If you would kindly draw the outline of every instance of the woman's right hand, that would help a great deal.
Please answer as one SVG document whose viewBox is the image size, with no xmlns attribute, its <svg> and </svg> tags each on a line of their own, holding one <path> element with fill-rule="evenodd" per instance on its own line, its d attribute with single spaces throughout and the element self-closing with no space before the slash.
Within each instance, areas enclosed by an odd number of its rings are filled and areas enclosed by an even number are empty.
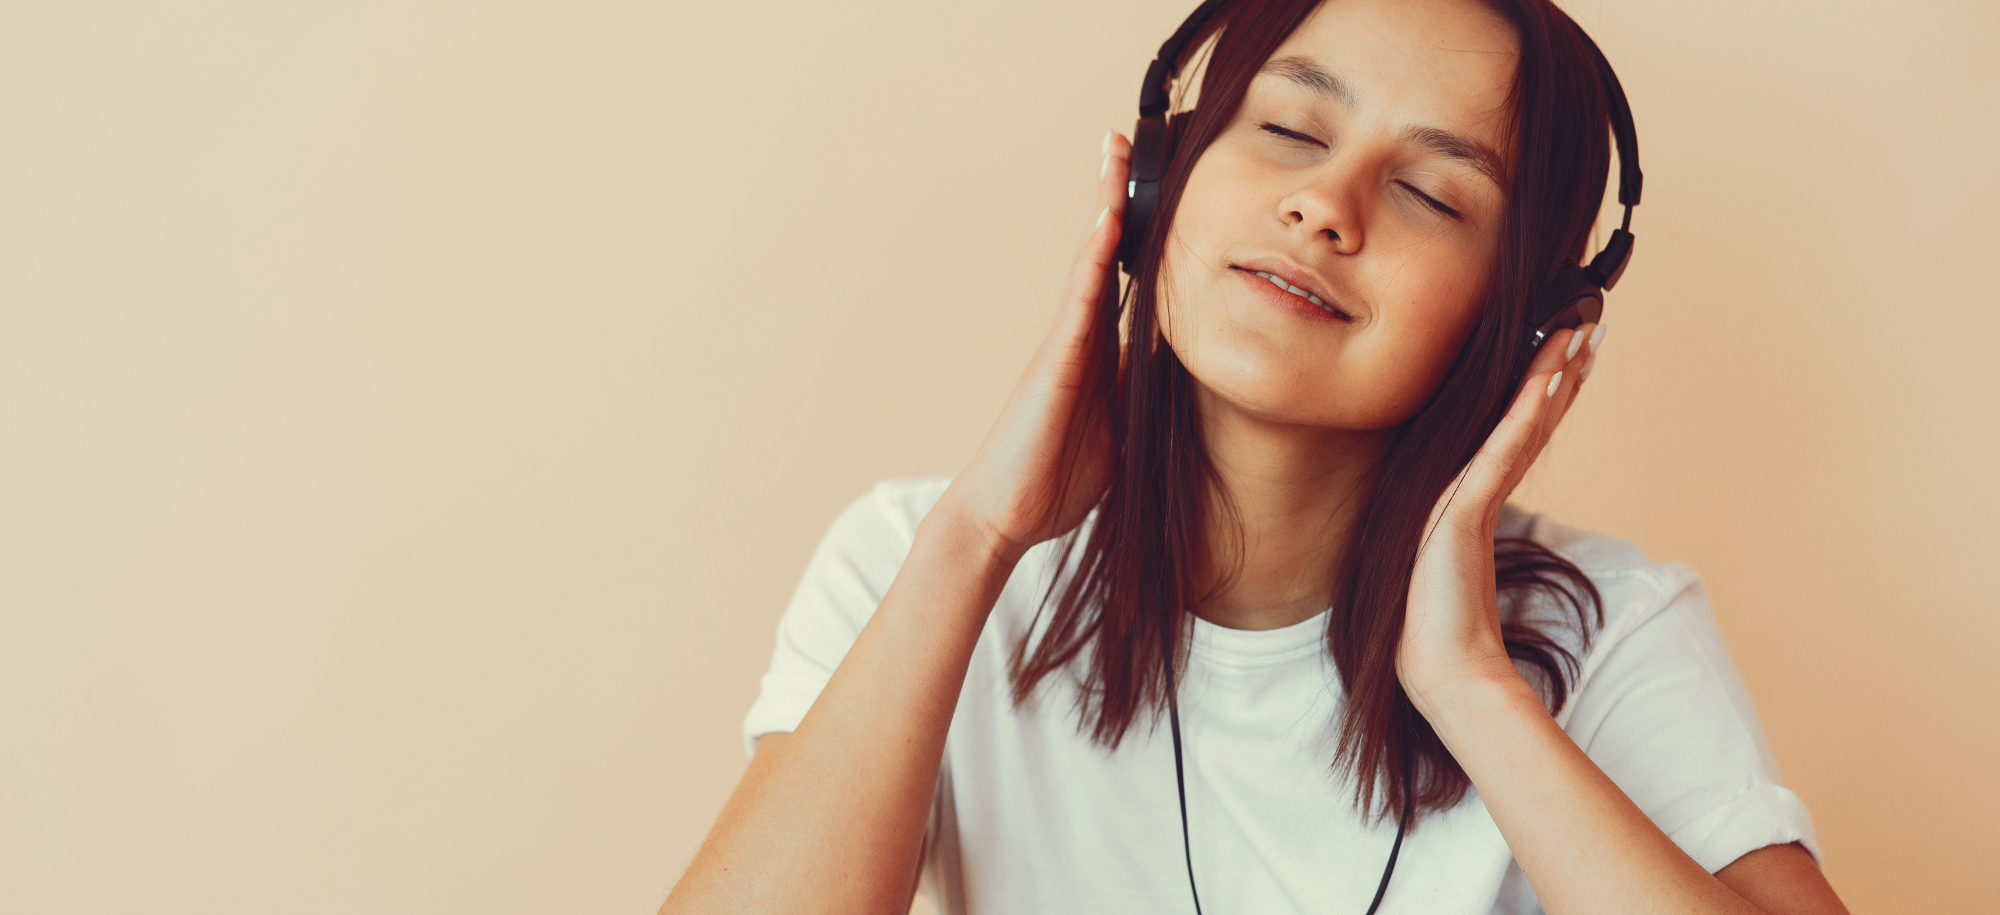
<svg viewBox="0 0 2000 915">
<path fill-rule="evenodd" d="M 1111 412 L 1126 360 L 1117 329 L 1116 250 L 1119 242 L 1131 144 L 1116 132 L 1107 134 L 1097 195 L 1102 208 L 1098 223 L 1076 257 L 1051 328 L 1016 385 L 1004 409 L 970 464 L 954 480 L 938 504 L 984 529 L 1001 558 L 1014 562 L 1030 547 L 1074 529 L 1103 496 L 1113 468 Z"/>
</svg>

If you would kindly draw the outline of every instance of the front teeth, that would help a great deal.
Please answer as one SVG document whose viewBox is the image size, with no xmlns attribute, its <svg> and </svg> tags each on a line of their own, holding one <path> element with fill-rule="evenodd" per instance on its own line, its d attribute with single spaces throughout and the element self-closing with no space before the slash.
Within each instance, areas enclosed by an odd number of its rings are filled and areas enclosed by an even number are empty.
<svg viewBox="0 0 2000 915">
<path fill-rule="evenodd" d="M 1289 284 L 1272 274 L 1259 271 L 1251 271 L 1256 275 L 1267 280 L 1280 288 L 1299 296 L 1306 298 L 1317 306 L 1332 313 L 1332 309 L 1321 300 L 1304 290 Z"/>
</svg>

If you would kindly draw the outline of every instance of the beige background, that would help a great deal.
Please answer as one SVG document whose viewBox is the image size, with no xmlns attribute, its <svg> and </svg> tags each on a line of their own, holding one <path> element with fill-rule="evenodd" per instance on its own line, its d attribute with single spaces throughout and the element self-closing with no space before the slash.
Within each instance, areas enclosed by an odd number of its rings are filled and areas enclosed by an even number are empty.
<svg viewBox="0 0 2000 915">
<path fill-rule="evenodd" d="M 1129 124 L 1141 67 L 1192 0 L 690 4 L 591 2 L 65 3 L 0 6 L 0 849 L 0 909 L 12 913 L 649 913 L 662 901 L 743 767 L 737 731 L 802 561 L 839 508 L 879 477 L 954 472 L 969 457 L 1044 328 L 1070 254 L 1087 229 L 1100 134 Z M 1523 498 L 1701 569 L 1787 778 L 1813 810 L 1834 882 L 1856 911 L 1998 911 L 2000 626 L 1991 575 L 2000 554 L 2000 329 L 1992 221 L 2000 204 L 2000 20 L 1990 4 L 1581 0 L 1572 7 L 1617 63 L 1639 117 L 1648 182 L 1636 263 L 1614 297 L 1597 379 Z"/>
</svg>

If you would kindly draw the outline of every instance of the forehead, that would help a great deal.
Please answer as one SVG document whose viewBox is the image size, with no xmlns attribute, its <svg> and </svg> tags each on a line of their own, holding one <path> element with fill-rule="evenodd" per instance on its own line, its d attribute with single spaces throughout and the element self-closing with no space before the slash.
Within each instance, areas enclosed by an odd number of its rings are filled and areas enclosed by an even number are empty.
<svg viewBox="0 0 2000 915">
<path fill-rule="evenodd" d="M 1303 57 L 1336 74 L 1347 91 L 1345 99 L 1359 115 L 1393 121 L 1395 126 L 1426 125 L 1472 134 L 1500 148 L 1498 140 L 1506 124 L 1507 102 L 1518 57 L 1518 40 L 1511 24 L 1479 0 L 1324 0 L 1273 54 L 1273 58 Z M 1284 79 L 1267 73 L 1257 79 L 1261 83 Z"/>
</svg>

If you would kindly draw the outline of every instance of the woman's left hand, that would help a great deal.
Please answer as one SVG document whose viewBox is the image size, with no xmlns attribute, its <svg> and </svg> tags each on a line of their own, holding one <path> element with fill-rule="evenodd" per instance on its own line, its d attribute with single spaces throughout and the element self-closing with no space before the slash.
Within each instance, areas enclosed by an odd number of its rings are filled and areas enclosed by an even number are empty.
<svg viewBox="0 0 2000 915">
<path fill-rule="evenodd" d="M 1551 335 L 1535 357 L 1508 412 L 1432 510 L 1413 570 L 1407 610 L 1396 662 L 1400 679 L 1417 710 L 1429 717 L 1431 706 L 1455 685 L 1519 681 L 1501 637 L 1494 562 L 1494 533 L 1503 505 L 1542 450 L 1575 397 L 1602 338 L 1602 326 L 1587 324 Z"/>
</svg>

